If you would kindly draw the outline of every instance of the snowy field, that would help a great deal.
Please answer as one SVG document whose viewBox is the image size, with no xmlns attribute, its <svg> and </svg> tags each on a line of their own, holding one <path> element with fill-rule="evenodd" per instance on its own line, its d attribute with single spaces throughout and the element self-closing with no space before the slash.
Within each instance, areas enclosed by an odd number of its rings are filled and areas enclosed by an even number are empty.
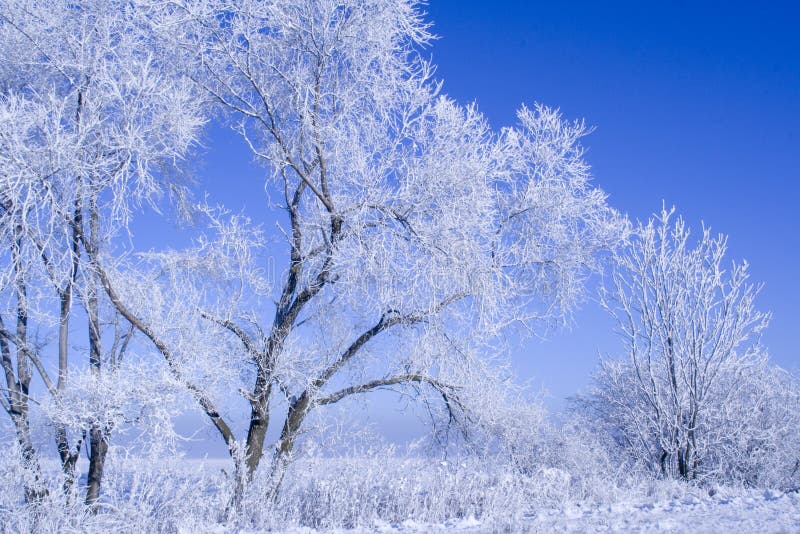
<svg viewBox="0 0 800 534">
<path fill-rule="evenodd" d="M 219 515 L 227 499 L 225 484 L 232 464 L 224 459 L 165 461 L 164 465 L 140 464 L 131 471 L 110 470 L 105 503 L 98 515 L 87 515 L 78 508 L 53 506 L 37 519 L 39 531 L 68 532 L 118 532 L 241 533 L 282 532 L 293 534 L 337 533 L 524 532 L 599 532 L 800 533 L 800 493 L 715 486 L 703 487 L 672 481 L 645 480 L 634 476 L 603 485 L 579 480 L 553 468 L 524 476 L 486 465 L 430 461 L 419 458 L 304 459 L 294 468 L 278 502 L 272 504 L 261 495 L 257 484 L 251 488 L 243 506 L 248 516 L 226 521 Z M 28 531 L 32 525 L 31 516 L 12 506 L 6 494 L 0 507 L 0 529 L 4 532 Z"/>
<path fill-rule="evenodd" d="M 570 506 L 563 510 L 546 510 L 534 515 L 512 529 L 480 521 L 472 517 L 460 520 L 452 520 L 442 524 L 422 523 L 408 520 L 398 524 L 378 523 L 372 528 L 345 530 L 335 529 L 329 532 L 351 532 L 412 533 L 445 532 L 480 533 L 512 530 L 530 532 L 567 532 L 574 533 L 597 532 L 672 532 L 713 533 L 729 532 L 746 533 L 791 533 L 800 532 L 800 496 L 796 493 L 788 493 L 768 491 L 741 491 L 722 496 L 718 495 L 704 498 L 692 497 L 647 503 L 624 502 L 611 505 L 582 507 L 578 504 Z M 288 532 L 305 533 L 319 532 L 312 529 L 298 528 Z"/>
<path fill-rule="evenodd" d="M 693 497 L 649 503 L 625 503 L 584 509 L 578 505 L 568 507 L 564 513 L 558 512 L 542 513 L 531 521 L 530 531 L 597 532 L 701 532 L 705 533 L 734 532 L 787 533 L 800 531 L 800 498 L 798 494 L 767 491 L 755 491 L 704 498 Z"/>
</svg>

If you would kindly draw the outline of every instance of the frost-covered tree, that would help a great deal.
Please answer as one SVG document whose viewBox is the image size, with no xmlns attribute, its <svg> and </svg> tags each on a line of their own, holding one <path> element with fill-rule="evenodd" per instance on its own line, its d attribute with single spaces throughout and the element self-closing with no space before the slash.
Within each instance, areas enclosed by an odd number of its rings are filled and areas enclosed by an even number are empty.
<svg viewBox="0 0 800 534">
<path fill-rule="evenodd" d="M 610 283 L 602 293 L 602 304 L 617 321 L 626 356 L 603 361 L 595 377 L 596 387 L 589 399 L 594 411 L 611 431 L 626 454 L 664 476 L 691 479 L 714 476 L 727 480 L 745 477 L 736 465 L 745 465 L 757 449 L 778 445 L 768 435 L 778 436 L 790 422 L 786 411 L 774 419 L 779 393 L 773 390 L 780 375 L 767 366 L 767 357 L 758 340 L 770 317 L 756 309 L 754 301 L 760 287 L 750 283 L 747 263 L 724 265 L 727 238 L 713 236 L 707 228 L 693 241 L 683 220 L 672 221 L 674 210 L 663 209 L 659 217 L 639 226 L 628 246 L 619 253 Z"/>
<path fill-rule="evenodd" d="M 735 378 L 743 382 L 736 396 L 728 399 L 725 405 L 719 408 L 711 425 L 716 446 L 711 450 L 703 472 L 721 482 L 749 487 L 777 488 L 796 491 L 800 486 L 800 382 L 796 376 L 774 365 L 765 364 L 749 373 Z"/>
<path fill-rule="evenodd" d="M 363 393 L 389 388 L 420 394 L 433 410 L 435 400 L 449 423 L 492 425 L 501 375 L 492 361 L 501 331 L 513 324 L 535 331 L 544 322 L 563 320 L 581 298 L 583 280 L 597 265 L 597 253 L 615 242 L 625 226 L 590 182 L 580 142 L 586 128 L 543 106 L 520 109 L 518 126 L 493 132 L 475 107 L 462 107 L 443 95 L 419 49 L 432 38 L 415 3 L 403 1 L 178 2 L 1 1 L 0 24 L 5 62 L 2 67 L 2 167 L 4 316 L 14 316 L 16 332 L 3 328 L 3 361 L 9 387 L 4 405 L 14 420 L 25 457 L 34 462 L 26 415 L 32 364 L 53 396 L 44 409 L 54 420 L 66 472 L 82 446 L 68 440 L 67 429 L 85 426 L 91 459 L 87 503 L 97 502 L 109 432 L 128 408 L 122 397 L 145 398 L 155 375 L 118 367 L 118 360 L 134 333 L 162 355 L 171 380 L 184 386 L 216 428 L 239 463 L 242 482 L 252 476 L 266 451 L 274 450 L 272 472 L 279 483 L 298 438 L 317 409 Z M 128 227 L 132 208 L 177 189 L 167 170 L 185 155 L 202 123 L 199 94 L 213 101 L 248 143 L 268 172 L 265 188 L 286 214 L 279 222 L 285 237 L 284 276 L 270 284 L 262 268 L 264 238 L 243 219 L 203 208 L 213 234 L 188 250 L 154 252 L 136 262 L 118 254 L 113 239 Z M 25 329 L 30 317 L 59 330 L 58 378 L 52 381 Z M 74 296 L 85 311 L 89 376 L 79 372 L 71 389 L 69 336 Z M 249 412 L 249 429 L 241 436 L 230 421 L 230 396 L 241 393 Z M 273 448 L 265 442 L 271 421 L 280 428 Z"/>
<path fill-rule="evenodd" d="M 597 253 L 617 240 L 624 225 L 591 183 L 579 139 L 586 133 L 583 123 L 564 121 L 557 111 L 541 106 L 519 110 L 519 125 L 494 132 L 474 106 L 464 107 L 439 94 L 440 85 L 431 79 L 433 68 L 418 52 L 432 38 L 415 2 L 302 0 L 281 2 L 183 0 L 165 5 L 159 27 L 164 39 L 181 45 L 189 77 L 215 101 L 269 172 L 265 187 L 286 215 L 280 222 L 285 238 L 285 269 L 274 291 L 239 274 L 257 272 L 250 233 L 220 229 L 220 237 L 201 241 L 194 250 L 151 256 L 158 286 L 100 271 L 106 291 L 123 315 L 152 341 L 176 373 L 180 373 L 234 456 L 244 460 L 244 478 L 252 476 L 266 451 L 274 449 L 273 470 L 278 480 L 309 415 L 317 408 L 333 405 L 355 395 L 386 388 L 425 392 L 441 400 L 449 420 L 458 420 L 476 406 L 491 412 L 493 401 L 483 386 L 496 374 L 487 360 L 501 331 L 512 323 L 534 330 L 544 321 L 562 320 L 582 297 L 582 281 L 597 264 Z M 225 394 L 215 392 L 217 369 L 238 365 L 249 383 L 239 389 L 251 412 L 246 435 L 238 436 L 220 406 Z M 267 449 L 265 440 L 270 423 L 280 425 L 279 441 Z M 161 292 L 145 298 L 134 286 Z"/>
<path fill-rule="evenodd" d="M 16 328 L 3 328 L 1 333 L 8 392 L 7 403 L 24 451 L 28 449 L 24 428 L 31 362 L 37 368 L 48 391 L 57 399 L 69 389 L 68 370 L 78 362 L 70 358 L 70 328 L 76 296 L 85 312 L 89 370 L 99 377 L 103 372 L 104 361 L 117 356 L 116 329 L 105 328 L 100 315 L 102 293 L 93 265 L 98 257 L 110 252 L 112 239 L 128 227 L 131 209 L 174 189 L 168 169 L 186 153 L 203 121 L 196 93 L 187 82 L 168 68 L 170 62 L 162 49 L 157 48 L 152 29 L 152 11 L 145 2 L 35 0 L 31 1 L 1 0 L 0 5 L 0 47 L 4 60 L 0 72 L 0 113 L 3 117 L 0 135 L 0 198 L 3 265 L 2 280 L 3 308 L 0 315 L 16 317 Z M 94 503 L 98 498 L 109 431 L 107 423 L 95 420 L 85 430 L 91 458 L 87 502 Z M 39 356 L 40 347 L 27 334 L 30 320 L 36 320 L 43 331 L 55 324 L 58 329 L 58 376 L 51 379 Z M 83 431 L 71 447 L 66 428 L 56 423 L 56 439 L 68 484 L 81 446 Z M 16 347 L 17 366 L 11 365 L 11 347 Z"/>
</svg>

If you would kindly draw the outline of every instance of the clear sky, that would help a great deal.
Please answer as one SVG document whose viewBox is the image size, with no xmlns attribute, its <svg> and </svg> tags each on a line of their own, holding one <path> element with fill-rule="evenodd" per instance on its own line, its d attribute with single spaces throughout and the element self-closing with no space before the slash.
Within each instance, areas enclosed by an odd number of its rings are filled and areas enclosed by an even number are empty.
<svg viewBox="0 0 800 534">
<path fill-rule="evenodd" d="M 675 205 L 695 229 L 703 221 L 715 231 L 730 234 L 729 258 L 750 261 L 753 279 L 765 284 L 758 304 L 775 315 L 764 341 L 777 364 L 791 368 L 800 368 L 800 352 L 797 348 L 800 246 L 797 203 L 800 192 L 800 52 L 799 8 L 774 2 L 573 2 L 432 0 L 425 8 L 440 38 L 429 48 L 447 93 L 464 104 L 475 101 L 495 128 L 514 123 L 518 105 L 538 101 L 560 108 L 567 118 L 583 118 L 597 129 L 585 141 L 596 184 L 609 194 L 609 203 L 636 219 L 645 219 L 660 208 L 662 200 Z M 613 353 L 620 344 L 611 332 L 612 322 L 591 302 L 577 315 L 570 331 L 551 333 L 546 341 L 532 340 L 515 347 L 513 357 L 519 377 L 551 391 L 550 406 L 561 407 L 562 399 L 586 386 L 599 352 Z M 213 198 L 268 224 L 260 170 L 250 164 L 247 150 L 224 129 L 213 128 L 207 140 L 208 152 L 197 170 L 200 183 Z M 401 436 L 406 425 L 401 417 L 391 431 Z"/>
<path fill-rule="evenodd" d="M 440 38 L 430 50 L 448 94 L 463 102 L 475 101 L 496 128 L 513 122 L 518 104 L 536 101 L 559 107 L 567 118 L 583 118 L 597 129 L 585 141 L 596 184 L 607 192 L 612 205 L 636 219 L 645 219 L 660 208 L 662 199 L 677 208 L 692 226 L 699 229 L 702 220 L 715 231 L 729 234 L 729 257 L 750 261 L 753 279 L 765 283 L 759 305 L 775 314 L 764 340 L 776 362 L 786 367 L 800 367 L 800 352 L 797 348 L 800 246 L 798 198 L 800 194 L 800 12 L 797 2 L 569 2 L 432 0 L 426 9 Z M 559 399 L 584 385 L 600 351 L 612 352 L 619 342 L 607 334 L 610 322 L 590 304 L 568 332 L 551 337 L 551 341 L 529 343 L 514 352 L 520 374 L 534 377 Z"/>
</svg>

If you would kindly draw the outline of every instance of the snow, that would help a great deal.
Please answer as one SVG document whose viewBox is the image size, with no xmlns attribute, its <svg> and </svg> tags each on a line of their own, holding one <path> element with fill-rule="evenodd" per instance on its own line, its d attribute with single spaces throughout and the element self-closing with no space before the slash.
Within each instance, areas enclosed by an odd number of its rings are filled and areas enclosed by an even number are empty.
<svg viewBox="0 0 800 534">
<path fill-rule="evenodd" d="M 577 504 L 561 509 L 544 510 L 530 517 L 521 524 L 514 526 L 511 530 L 529 532 L 618 532 L 623 533 L 672 532 L 713 533 L 725 532 L 770 534 L 800 532 L 800 495 L 769 490 L 760 492 L 755 490 L 724 493 L 704 498 L 693 496 L 656 502 L 626 502 L 587 507 Z M 405 534 L 447 532 L 476 533 L 506 531 L 506 525 L 497 525 L 471 517 L 439 524 L 430 524 L 407 520 L 400 524 L 378 523 L 371 529 L 341 530 L 329 531 L 337 533 L 365 533 L 369 532 Z M 318 531 L 305 529 L 291 532 L 313 533 Z"/>
<path fill-rule="evenodd" d="M 347 484 L 331 493 L 303 491 L 302 487 L 296 488 L 288 500 L 307 499 L 310 506 L 322 506 L 303 523 L 291 513 L 286 520 L 264 514 L 263 519 L 229 523 L 221 522 L 217 513 L 219 503 L 205 502 L 217 493 L 202 493 L 215 487 L 209 480 L 223 481 L 221 470 L 230 470 L 230 461 L 219 459 L 188 459 L 178 462 L 160 477 L 153 477 L 142 464 L 134 467 L 136 483 L 132 486 L 115 470 L 110 471 L 108 490 L 118 496 L 102 515 L 74 519 L 82 532 L 107 532 L 109 525 L 119 526 L 130 520 L 134 532 L 165 529 L 187 534 L 237 532 L 253 534 L 264 532 L 284 532 L 290 534 L 357 534 L 376 533 L 389 534 L 523 532 L 564 533 L 605 532 L 633 533 L 667 532 L 759 534 L 782 533 L 800 533 L 800 493 L 703 485 L 659 480 L 618 488 L 605 494 L 590 494 L 589 500 L 577 500 L 565 493 L 562 501 L 544 500 L 518 500 L 497 498 L 498 488 L 487 488 L 486 496 L 495 495 L 495 501 L 483 509 L 485 516 L 467 514 L 458 518 L 454 507 L 439 517 L 452 517 L 439 522 L 416 514 L 427 510 L 424 505 L 416 508 L 409 503 L 400 507 L 410 513 L 395 520 L 367 519 L 374 511 L 364 509 L 363 515 L 328 517 L 324 509 Z M 368 463 L 359 463 L 365 468 L 357 470 L 376 483 L 372 486 L 352 479 L 355 490 L 384 491 L 394 499 L 425 499 L 426 492 L 403 493 L 384 481 L 378 485 L 380 472 L 366 473 Z M 196 502 L 157 511 L 166 501 L 146 501 L 140 492 L 151 494 L 152 484 L 170 484 L 178 480 L 184 481 L 165 493 L 179 500 L 198 498 Z M 333 480 L 347 472 L 340 460 L 327 459 L 322 461 L 327 468 L 310 472 L 328 471 Z M 20 531 L 13 525 L 24 526 L 24 518 L 6 515 L 5 522 L 0 509 L 0 531 Z M 329 525 L 359 524 L 357 528 L 310 528 L 316 518 Z M 174 521 L 143 518 L 138 514 L 175 513 Z M 53 522 L 61 523 L 70 513 L 57 507 L 51 510 Z M 142 502 L 134 503 L 123 495 L 135 487 Z M 364 499 L 363 492 L 356 491 L 339 496 L 345 500 Z M 388 462 L 380 469 L 390 480 L 394 475 Z M 398 464 L 399 471 L 408 471 L 413 468 L 407 462 Z M 440 491 L 446 493 L 460 489 L 440 486 Z M 185 486 L 192 489 L 182 493 L 177 488 Z M 559 475 L 564 471 L 553 469 L 550 474 Z M 57 469 L 57 465 L 44 464 L 51 469 Z M 78 467 L 87 467 L 83 459 Z"/>
<path fill-rule="evenodd" d="M 695 496 L 652 503 L 623 503 L 586 509 L 579 506 L 570 507 L 563 513 L 542 513 L 531 519 L 531 531 L 583 532 L 691 532 L 695 533 L 742 532 L 776 533 L 781 532 L 800 532 L 800 496 L 796 493 L 785 493 L 767 490 L 762 492 L 747 492 L 734 496 L 718 496 L 699 498 Z"/>
</svg>

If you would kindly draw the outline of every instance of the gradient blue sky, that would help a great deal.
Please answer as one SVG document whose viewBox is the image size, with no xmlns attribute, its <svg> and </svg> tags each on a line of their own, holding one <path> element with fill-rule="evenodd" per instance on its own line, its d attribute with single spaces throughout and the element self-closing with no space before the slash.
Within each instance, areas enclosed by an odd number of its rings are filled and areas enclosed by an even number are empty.
<svg viewBox="0 0 800 534">
<path fill-rule="evenodd" d="M 800 140 L 800 10 L 789 3 L 683 2 L 545 2 L 432 0 L 425 8 L 439 38 L 429 49 L 447 93 L 464 104 L 475 101 L 495 128 L 514 123 L 518 105 L 538 101 L 560 108 L 567 118 L 583 118 L 597 129 L 585 140 L 596 183 L 609 194 L 609 203 L 635 219 L 646 219 L 665 202 L 674 205 L 695 229 L 703 221 L 715 231 L 730 234 L 729 258 L 751 262 L 753 280 L 765 283 L 759 305 L 775 314 L 764 340 L 777 364 L 791 368 L 800 367 L 800 354 L 796 348 L 799 292 L 797 274 L 800 255 L 797 214 L 800 175 L 797 145 Z M 590 301 L 568 331 L 551 333 L 546 340 L 531 340 L 514 348 L 513 361 L 520 378 L 550 391 L 550 407 L 562 407 L 564 398 L 587 386 L 599 352 L 612 353 L 620 347 L 610 320 Z M 251 164 L 248 150 L 227 131 L 215 126 L 207 139 L 208 151 L 197 177 L 210 196 L 271 226 L 264 199 L 261 170 Z M 415 425 L 382 409 L 376 420 L 391 420 L 390 437 L 406 436 Z M 159 236 L 154 236 L 153 246 L 159 246 Z"/>
<path fill-rule="evenodd" d="M 715 231 L 729 234 L 729 257 L 749 260 L 754 280 L 765 283 L 759 305 L 775 314 L 764 340 L 777 364 L 798 368 L 800 354 L 796 348 L 798 319 L 800 244 L 797 203 L 800 192 L 800 91 L 800 8 L 797 3 L 755 2 L 474 2 L 432 0 L 426 8 L 440 38 L 431 49 L 446 91 L 461 102 L 475 101 L 496 128 L 513 122 L 518 104 L 535 100 L 560 108 L 566 117 L 583 118 L 597 129 L 585 140 L 596 183 L 609 194 L 609 202 L 635 219 L 645 219 L 660 208 L 662 200 L 676 205 L 687 221 L 699 230 L 701 220 Z M 590 303 L 569 332 L 552 336 L 549 342 L 530 342 L 514 352 L 518 371 L 548 388 L 556 401 L 584 386 L 599 352 L 614 352 L 619 341 L 608 334 L 611 322 Z"/>
</svg>

